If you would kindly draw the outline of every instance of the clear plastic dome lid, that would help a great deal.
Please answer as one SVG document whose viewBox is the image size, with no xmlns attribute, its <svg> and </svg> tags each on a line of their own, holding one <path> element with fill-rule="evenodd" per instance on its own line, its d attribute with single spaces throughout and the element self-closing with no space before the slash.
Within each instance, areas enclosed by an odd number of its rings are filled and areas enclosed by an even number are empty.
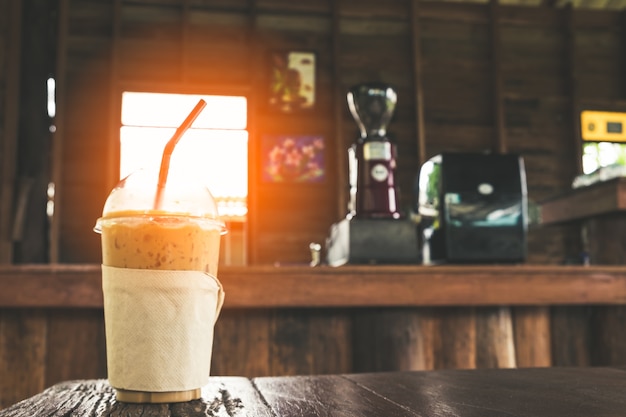
<svg viewBox="0 0 626 417">
<path fill-rule="evenodd" d="M 110 193 L 103 207 L 102 217 L 98 220 L 94 229 L 98 233 L 101 229 L 101 222 L 106 219 L 131 216 L 147 215 L 181 216 L 198 218 L 212 223 L 221 229 L 222 233 L 226 232 L 224 223 L 220 218 L 215 200 L 207 186 L 192 175 L 175 170 L 170 171 L 164 187 L 161 191 L 159 202 L 157 202 L 158 170 L 146 170 L 142 169 L 131 174 L 119 182 Z"/>
</svg>

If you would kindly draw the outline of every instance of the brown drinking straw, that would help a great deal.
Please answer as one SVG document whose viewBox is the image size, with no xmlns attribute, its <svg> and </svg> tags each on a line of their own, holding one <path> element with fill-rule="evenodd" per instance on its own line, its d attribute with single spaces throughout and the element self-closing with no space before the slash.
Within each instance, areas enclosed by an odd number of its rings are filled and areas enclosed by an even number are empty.
<svg viewBox="0 0 626 417">
<path fill-rule="evenodd" d="M 177 129 L 171 138 L 167 143 L 164 149 L 159 174 L 158 183 L 154 205 L 155 209 L 159 209 L 161 205 L 163 191 L 165 187 L 169 170 L 171 156 L 176 145 L 182 136 L 189 128 L 207 104 L 202 98 L 199 101 L 183 122 Z"/>
</svg>

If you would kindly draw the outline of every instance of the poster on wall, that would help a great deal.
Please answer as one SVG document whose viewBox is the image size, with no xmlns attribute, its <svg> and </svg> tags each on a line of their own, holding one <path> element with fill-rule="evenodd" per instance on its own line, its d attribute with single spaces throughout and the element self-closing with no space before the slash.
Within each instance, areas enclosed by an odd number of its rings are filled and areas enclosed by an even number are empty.
<svg viewBox="0 0 626 417">
<path fill-rule="evenodd" d="M 286 113 L 295 112 L 301 110 L 309 110 L 313 108 L 315 104 L 315 55 L 313 52 L 299 51 L 277 52 L 275 51 L 270 54 L 270 68 L 269 103 L 271 109 Z"/>
<path fill-rule="evenodd" d="M 263 170 L 262 177 L 265 182 L 282 183 L 312 183 L 324 181 L 325 176 L 325 167 L 324 154 L 325 142 L 323 137 L 314 135 L 263 135 L 262 140 L 262 164 Z"/>
</svg>

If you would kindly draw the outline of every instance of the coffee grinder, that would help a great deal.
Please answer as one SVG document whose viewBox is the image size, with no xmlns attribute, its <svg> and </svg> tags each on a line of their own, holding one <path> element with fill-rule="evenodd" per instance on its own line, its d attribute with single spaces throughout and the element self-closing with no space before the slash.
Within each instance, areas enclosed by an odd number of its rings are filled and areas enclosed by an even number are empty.
<svg viewBox="0 0 626 417">
<path fill-rule="evenodd" d="M 357 85 L 349 89 L 347 96 L 348 107 L 359 129 L 359 135 L 354 143 L 348 150 L 349 182 L 350 190 L 347 217 L 341 221 L 332 225 L 330 236 L 327 240 L 327 262 L 332 266 L 338 266 L 347 263 L 419 263 L 416 224 L 401 214 L 395 174 L 397 161 L 397 146 L 386 130 L 393 115 L 397 101 L 396 91 L 386 83 L 372 82 Z"/>
<path fill-rule="evenodd" d="M 396 145 L 387 134 L 387 127 L 393 115 L 397 101 L 397 95 L 394 89 L 384 83 L 368 83 L 352 87 L 347 94 L 348 107 L 360 131 L 360 135 L 348 151 L 349 165 L 350 193 L 349 214 L 359 219 L 388 218 L 399 219 L 397 190 L 395 184 L 395 175 L 397 152 Z"/>
</svg>

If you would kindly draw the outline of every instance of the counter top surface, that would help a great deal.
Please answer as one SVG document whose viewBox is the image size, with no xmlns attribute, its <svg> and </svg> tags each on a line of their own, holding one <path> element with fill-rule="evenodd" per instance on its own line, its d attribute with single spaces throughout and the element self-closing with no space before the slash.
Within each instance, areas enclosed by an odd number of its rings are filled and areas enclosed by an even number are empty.
<svg viewBox="0 0 626 417">
<path fill-rule="evenodd" d="M 621 177 L 590 185 L 590 186 L 570 190 L 569 192 L 546 201 L 541 204 L 541 223 L 545 225 L 579 220 L 596 216 L 601 216 L 613 213 L 626 211 L 626 179 Z"/>
<path fill-rule="evenodd" d="M 225 308 L 361 307 L 441 306 L 620 304 L 626 303 L 626 268 L 621 266 L 479 265 L 447 265 L 429 266 L 411 265 L 385 266 L 347 265 L 341 267 L 273 266 L 221 267 L 218 274 L 226 293 Z M 42 307 L 47 308 L 103 308 L 100 265 L 52 264 L 0 266 L 0 308 Z"/>
</svg>

